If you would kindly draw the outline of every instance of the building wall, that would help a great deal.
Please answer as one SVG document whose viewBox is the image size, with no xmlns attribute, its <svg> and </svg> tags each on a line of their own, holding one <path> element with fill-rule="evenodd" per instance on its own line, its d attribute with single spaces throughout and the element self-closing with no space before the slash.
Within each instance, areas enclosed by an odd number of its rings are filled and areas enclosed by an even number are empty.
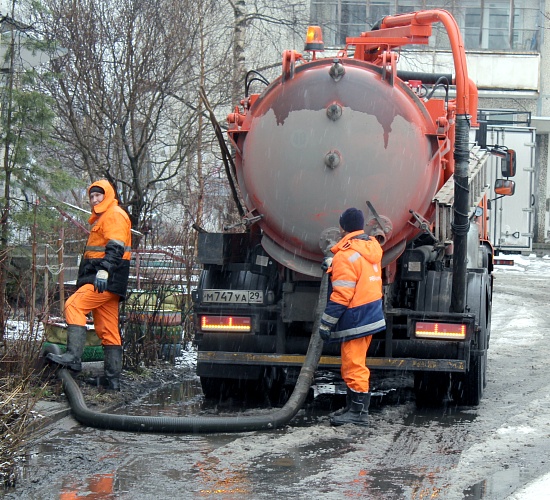
<svg viewBox="0 0 550 500">
<path fill-rule="evenodd" d="M 550 126 L 544 131 L 542 125 L 543 120 L 538 120 L 541 122 L 540 133 L 537 131 L 537 154 L 539 179 L 538 188 L 536 227 L 536 237 L 535 241 L 540 244 L 548 243 L 550 239 L 549 206 L 550 190 L 550 180 L 548 175 L 549 163 L 549 140 Z M 550 116 L 550 39 L 547 35 L 550 25 L 549 12 L 550 6 L 550 2 L 542 1 L 541 6 L 544 15 L 542 18 L 544 22 L 542 31 L 540 81 L 539 96 L 537 102 L 536 116 L 548 119 Z"/>
</svg>

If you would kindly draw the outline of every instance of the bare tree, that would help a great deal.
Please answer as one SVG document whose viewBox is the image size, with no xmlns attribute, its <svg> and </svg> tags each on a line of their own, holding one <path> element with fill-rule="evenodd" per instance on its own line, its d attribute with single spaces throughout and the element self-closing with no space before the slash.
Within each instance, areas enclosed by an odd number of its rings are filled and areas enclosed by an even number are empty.
<svg viewBox="0 0 550 500">
<path fill-rule="evenodd" d="M 253 68 L 269 68 L 279 65 L 282 51 L 286 49 L 302 50 L 309 12 L 308 2 L 290 0 L 278 2 L 262 1 L 246 2 L 246 0 L 228 0 L 234 14 L 233 25 L 233 69 L 232 73 L 233 83 L 231 98 L 234 105 L 241 98 L 246 72 Z"/>
<path fill-rule="evenodd" d="M 160 0 L 154 2 L 143 0 L 43 0 L 44 9 L 34 11 L 35 25 L 46 39 L 63 48 L 66 54 L 52 60 L 53 74 L 43 80 L 44 89 L 55 99 L 58 116 L 57 138 L 64 145 L 59 157 L 66 166 L 89 182 L 103 176 L 116 185 L 122 206 L 127 207 L 134 227 L 139 228 L 144 220 L 148 219 L 167 185 L 176 178 L 187 157 L 196 150 L 196 111 L 180 104 L 197 76 L 188 68 L 193 59 L 193 43 L 197 36 L 196 1 Z"/>
<path fill-rule="evenodd" d="M 53 73 L 43 80 L 44 89 L 55 99 L 58 116 L 56 137 L 64 146 L 56 155 L 68 171 L 73 171 L 85 182 L 104 176 L 117 187 L 122 205 L 128 208 L 134 228 L 148 230 L 150 222 L 159 211 L 174 212 L 173 193 L 185 187 L 183 195 L 186 205 L 191 198 L 198 200 L 198 213 L 188 214 L 191 221 L 201 223 L 204 180 L 219 168 L 220 158 L 213 141 L 213 131 L 208 120 L 204 120 L 198 93 L 199 85 L 205 88 L 213 108 L 223 115 L 232 110 L 244 93 L 245 51 L 256 67 L 272 65 L 295 36 L 296 31 L 304 32 L 305 2 L 282 2 L 275 7 L 268 2 L 248 5 L 245 0 L 229 0 L 226 4 L 210 0 L 159 0 L 154 2 L 143 0 L 42 0 L 43 10 L 34 9 L 30 14 L 34 26 L 50 42 L 66 53 L 52 61 Z"/>
</svg>

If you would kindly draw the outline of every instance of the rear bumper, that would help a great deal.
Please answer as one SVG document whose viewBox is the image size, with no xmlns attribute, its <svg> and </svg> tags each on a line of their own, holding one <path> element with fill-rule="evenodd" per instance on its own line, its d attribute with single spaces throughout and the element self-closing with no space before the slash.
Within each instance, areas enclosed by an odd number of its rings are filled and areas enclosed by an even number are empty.
<svg viewBox="0 0 550 500">
<path fill-rule="evenodd" d="M 412 311 L 393 310 L 387 315 L 388 328 L 374 335 L 366 359 L 367 367 L 374 370 L 451 372 L 465 373 L 469 370 L 471 357 L 477 355 L 474 328 L 475 317 L 470 314 L 430 313 L 420 313 Z M 233 377 L 239 377 L 271 367 L 292 368 L 296 371 L 303 365 L 309 344 L 310 335 L 293 335 L 285 336 L 254 334 L 229 334 L 225 332 L 199 333 L 195 339 L 198 348 L 197 373 L 201 376 L 219 377 L 231 372 Z M 414 338 L 414 321 L 419 319 L 440 321 L 463 322 L 468 324 L 467 338 L 463 340 L 447 340 Z M 318 368 L 323 369 L 341 369 L 340 343 L 325 344 Z"/>
<path fill-rule="evenodd" d="M 301 367 L 305 360 L 305 355 L 297 354 L 281 354 L 209 351 L 198 351 L 197 363 L 199 367 L 198 373 L 212 370 L 219 373 L 221 366 L 241 365 L 245 371 L 247 367 L 258 366 Z M 367 357 L 367 366 L 372 369 L 393 370 L 461 372 L 465 372 L 468 368 L 467 360 L 449 359 L 388 358 Z M 341 361 L 340 356 L 321 356 L 318 368 L 340 369 Z"/>
</svg>

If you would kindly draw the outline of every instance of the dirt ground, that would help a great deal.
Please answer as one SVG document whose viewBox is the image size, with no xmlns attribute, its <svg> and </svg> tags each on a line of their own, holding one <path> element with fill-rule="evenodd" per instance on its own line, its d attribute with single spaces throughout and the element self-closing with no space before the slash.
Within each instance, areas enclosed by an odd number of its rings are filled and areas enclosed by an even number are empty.
<svg viewBox="0 0 550 500">
<path fill-rule="evenodd" d="M 459 407 L 444 403 L 440 408 L 417 409 L 409 373 L 374 378 L 374 393 L 368 429 L 352 426 L 330 427 L 328 414 L 335 399 L 320 383 L 313 388 L 317 397 L 308 403 L 288 425 L 276 431 L 170 435 L 109 431 L 82 426 L 69 416 L 38 432 L 29 444 L 18 487 L 5 493 L 6 498 L 58 499 L 63 498 L 143 499 L 178 498 L 270 499 L 275 498 L 323 499 L 360 498 L 387 500 L 428 498 L 446 500 L 474 499 L 523 500 L 545 498 L 529 488 L 550 474 L 550 377 L 547 370 L 550 353 L 550 260 L 538 259 L 520 261 L 514 268 L 500 268 L 496 271 L 486 391 L 479 407 Z M 133 382 L 125 372 L 121 394 L 106 395 L 94 388 L 83 388 L 88 406 L 102 408 L 120 403 L 119 411 L 129 414 L 148 414 L 156 416 L 204 416 L 226 412 L 238 416 L 271 411 L 267 408 L 222 407 L 205 404 L 191 367 L 151 370 L 151 378 Z M 158 385 L 162 389 L 148 396 L 144 393 Z M 129 404 L 140 395 L 138 405 Z"/>
<path fill-rule="evenodd" d="M 121 377 L 121 388 L 120 392 L 108 390 L 97 385 L 97 379 L 103 372 L 103 362 L 93 362 L 83 363 L 83 371 L 79 373 L 69 371 L 76 382 L 86 402 L 87 406 L 95 411 L 104 411 L 109 408 L 114 408 L 118 406 L 132 403 L 144 394 L 165 385 L 177 381 L 181 370 L 172 364 L 161 362 L 154 366 L 142 368 L 138 371 L 123 370 Z M 41 377 L 41 381 L 47 383 L 46 395 L 43 400 L 55 403 L 66 403 L 67 399 L 60 380 L 56 377 L 56 370 L 48 365 Z M 42 365 L 46 364 L 41 360 Z"/>
</svg>

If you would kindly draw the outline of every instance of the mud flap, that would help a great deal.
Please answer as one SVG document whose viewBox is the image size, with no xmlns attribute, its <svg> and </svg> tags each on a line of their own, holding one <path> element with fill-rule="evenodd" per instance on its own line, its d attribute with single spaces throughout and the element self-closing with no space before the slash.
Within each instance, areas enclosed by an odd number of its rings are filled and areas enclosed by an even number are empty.
<svg viewBox="0 0 550 500">
<path fill-rule="evenodd" d="M 446 372 L 415 372 L 414 377 L 414 386 L 416 405 L 419 408 L 440 406 L 443 400 L 448 396 L 451 383 L 450 374 Z"/>
</svg>

